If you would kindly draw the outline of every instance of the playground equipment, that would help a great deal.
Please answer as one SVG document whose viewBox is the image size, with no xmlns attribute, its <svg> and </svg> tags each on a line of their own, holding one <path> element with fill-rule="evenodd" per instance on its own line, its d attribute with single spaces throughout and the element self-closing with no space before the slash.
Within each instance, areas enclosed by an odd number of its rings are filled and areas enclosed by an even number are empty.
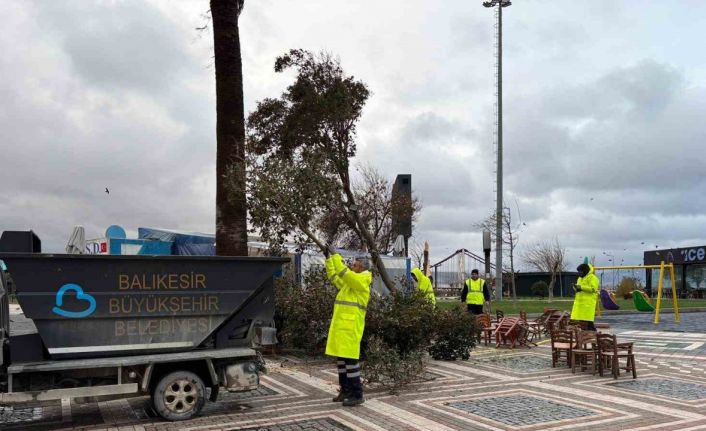
<svg viewBox="0 0 706 431">
<path fill-rule="evenodd" d="M 601 288 L 600 293 L 601 304 L 604 309 L 609 310 L 619 310 L 620 308 L 619 306 L 611 296 L 607 290 Z"/>
<path fill-rule="evenodd" d="M 659 269 L 658 284 L 658 289 L 656 303 L 653 309 L 655 313 L 654 323 L 658 325 L 659 321 L 663 293 L 665 273 L 669 271 L 675 322 L 680 324 L 680 319 L 678 301 L 676 289 L 676 278 L 674 265 L 671 263 L 666 263 L 662 261 L 659 265 L 640 265 L 618 266 L 612 266 L 594 267 L 594 271 L 611 270 L 640 269 Z M 638 292 L 645 304 L 633 294 L 633 299 L 638 310 L 642 311 L 653 311 L 646 308 L 652 307 L 647 300 Z M 638 303 L 645 309 L 639 310 Z"/>
<path fill-rule="evenodd" d="M 651 312 L 656 310 L 649 302 L 647 297 L 645 293 L 639 290 L 634 290 L 632 293 L 633 299 L 635 306 L 638 311 L 647 312 Z"/>
</svg>

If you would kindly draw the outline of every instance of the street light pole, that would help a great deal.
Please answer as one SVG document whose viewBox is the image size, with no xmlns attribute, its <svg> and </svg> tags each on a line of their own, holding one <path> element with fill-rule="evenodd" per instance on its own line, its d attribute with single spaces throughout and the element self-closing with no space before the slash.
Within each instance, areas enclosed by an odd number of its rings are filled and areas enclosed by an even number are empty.
<svg viewBox="0 0 706 431">
<path fill-rule="evenodd" d="M 503 226 L 502 222 L 503 218 L 503 161 L 502 156 L 503 152 L 502 139 L 502 9 L 511 5 L 511 1 L 505 0 L 492 0 L 483 2 L 483 7 L 490 8 L 498 7 L 497 14 L 498 14 L 497 33 L 498 42 L 497 49 L 497 104 L 498 108 L 497 117 L 497 158 L 496 181 L 496 300 L 502 301 L 502 282 L 503 268 L 502 264 L 503 242 Z"/>
</svg>

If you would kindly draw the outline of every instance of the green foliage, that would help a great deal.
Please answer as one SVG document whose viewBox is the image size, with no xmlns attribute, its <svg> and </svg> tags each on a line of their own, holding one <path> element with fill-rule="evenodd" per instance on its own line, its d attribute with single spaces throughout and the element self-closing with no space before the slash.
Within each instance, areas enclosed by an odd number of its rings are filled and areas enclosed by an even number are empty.
<svg viewBox="0 0 706 431">
<path fill-rule="evenodd" d="M 460 359 L 467 360 L 470 356 L 470 352 L 475 345 L 479 334 L 474 316 L 464 310 L 460 307 L 455 307 L 445 310 L 437 310 L 436 315 L 434 333 L 434 343 L 428 350 L 433 359 L 440 360 L 455 360 Z"/>
<path fill-rule="evenodd" d="M 616 297 L 626 299 L 632 299 L 632 292 L 635 290 L 640 289 L 640 285 L 638 279 L 633 277 L 629 277 L 625 276 L 627 277 L 623 277 L 618 286 L 615 293 Z"/>
<path fill-rule="evenodd" d="M 336 293 L 336 289 L 327 281 L 324 269 L 313 269 L 303 275 L 305 287 L 301 287 L 290 273 L 276 280 L 275 289 L 275 297 L 276 307 L 275 322 L 278 329 L 278 336 L 281 345 L 294 349 L 303 351 L 309 355 L 320 355 L 324 353 Z"/>
<path fill-rule="evenodd" d="M 368 383 L 375 383 L 394 392 L 408 384 L 421 379 L 426 366 L 426 352 L 430 353 L 434 358 L 451 360 L 468 358 L 469 352 L 475 345 L 476 330 L 474 318 L 460 308 L 449 310 L 436 309 L 428 300 L 425 294 L 410 288 L 385 296 L 371 295 L 366 316 L 366 327 L 362 343 L 362 364 L 363 376 Z M 287 347 L 303 351 L 311 356 L 324 354 L 336 290 L 326 279 L 322 270 L 313 270 L 304 275 L 304 287 L 298 286 L 290 276 L 279 279 L 276 286 L 276 321 L 280 343 Z"/>
<path fill-rule="evenodd" d="M 416 290 L 406 290 L 381 297 L 371 297 L 366 318 L 366 329 L 363 341 L 365 348 L 365 359 L 362 365 L 363 375 L 367 382 L 376 383 L 394 392 L 406 385 L 421 378 L 425 368 L 425 353 L 431 344 L 434 336 L 434 324 L 436 317 L 436 310 L 428 300 L 425 294 Z"/>
<path fill-rule="evenodd" d="M 549 287 L 547 283 L 543 281 L 538 281 L 534 283 L 533 283 L 531 287 L 531 290 L 532 294 L 538 297 L 543 298 L 547 296 L 549 291 Z"/>
<path fill-rule="evenodd" d="M 366 352 L 366 358 L 362 365 L 363 376 L 367 383 L 374 383 L 395 393 L 407 385 L 419 380 L 424 373 L 426 365 L 425 352 L 421 349 L 411 351 L 403 355 L 383 341 L 378 335 L 368 337 Z"/>
<path fill-rule="evenodd" d="M 356 125 L 369 94 L 365 84 L 345 74 L 337 60 L 324 53 L 316 55 L 302 50 L 292 50 L 276 60 L 275 71 L 279 73 L 294 68 L 297 73 L 295 81 L 277 98 L 268 98 L 258 102 L 256 110 L 249 115 L 247 125 L 248 204 L 251 223 L 262 238 L 276 248 L 292 236 L 299 242 L 320 237 L 324 242 L 332 239 L 336 232 L 326 230 L 340 228 L 340 219 L 352 225 L 345 204 L 350 198 L 344 199 L 344 192 L 350 191 L 349 158 L 356 155 Z M 336 215 L 336 223 L 330 223 L 331 215 Z"/>
<path fill-rule="evenodd" d="M 403 357 L 412 352 L 420 350 L 425 351 L 431 343 L 436 312 L 424 293 L 415 290 L 409 293 L 396 293 L 381 297 L 373 296 L 369 302 L 366 320 L 366 332 L 364 339 L 373 336 L 377 336 L 387 345 L 394 349 Z"/>
</svg>

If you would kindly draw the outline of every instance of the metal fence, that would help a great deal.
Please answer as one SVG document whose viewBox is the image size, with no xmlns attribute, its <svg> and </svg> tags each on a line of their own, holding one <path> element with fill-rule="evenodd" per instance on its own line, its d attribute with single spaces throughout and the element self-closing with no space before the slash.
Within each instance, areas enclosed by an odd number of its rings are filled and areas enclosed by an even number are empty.
<svg viewBox="0 0 706 431">
<path fill-rule="evenodd" d="M 478 269 L 481 275 L 483 275 L 485 266 L 485 259 L 465 249 L 459 249 L 450 255 L 430 267 L 434 288 L 438 296 L 452 296 L 459 295 L 464 283 L 470 276 L 471 270 Z M 495 265 L 491 263 L 491 274 L 494 273 Z"/>
</svg>

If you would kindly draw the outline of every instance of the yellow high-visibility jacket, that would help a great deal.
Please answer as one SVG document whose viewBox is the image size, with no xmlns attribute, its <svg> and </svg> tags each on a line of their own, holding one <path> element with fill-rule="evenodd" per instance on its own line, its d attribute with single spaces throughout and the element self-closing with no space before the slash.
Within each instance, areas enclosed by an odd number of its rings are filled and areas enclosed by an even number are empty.
<svg viewBox="0 0 706 431">
<path fill-rule="evenodd" d="M 468 288 L 468 292 L 466 298 L 466 303 L 473 305 L 484 305 L 485 299 L 483 292 L 483 288 L 485 284 L 485 280 L 481 278 L 476 279 L 475 282 L 472 278 L 468 278 L 465 282 Z"/>
<path fill-rule="evenodd" d="M 594 321 L 596 306 L 600 283 L 599 279 L 595 274 L 594 267 L 589 264 L 589 273 L 584 277 L 579 277 L 576 284 L 581 287 L 581 291 L 576 292 L 575 298 L 572 309 L 571 316 L 571 320 Z"/>
<path fill-rule="evenodd" d="M 424 275 L 421 269 L 415 267 L 411 271 L 415 276 L 418 283 L 418 287 L 419 291 L 424 292 L 427 296 L 430 302 L 435 305 L 436 301 L 435 295 L 431 281 L 428 277 Z"/>
<path fill-rule="evenodd" d="M 348 268 L 344 263 L 341 254 L 334 254 L 326 260 L 325 265 L 328 278 L 338 290 L 334 306 L 333 315 L 328 334 L 325 355 L 344 358 L 359 359 L 360 353 L 360 345 L 365 325 L 366 310 L 370 294 L 370 286 L 372 282 L 372 275 L 370 271 L 356 273 Z"/>
</svg>

